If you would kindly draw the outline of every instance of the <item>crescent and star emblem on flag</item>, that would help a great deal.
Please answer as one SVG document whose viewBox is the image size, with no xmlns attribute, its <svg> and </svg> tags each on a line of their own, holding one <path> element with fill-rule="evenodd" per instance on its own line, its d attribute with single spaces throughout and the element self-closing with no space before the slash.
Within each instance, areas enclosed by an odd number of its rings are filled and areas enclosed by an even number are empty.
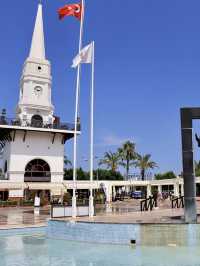
<svg viewBox="0 0 200 266">
<path fill-rule="evenodd" d="M 82 4 L 80 3 L 78 4 L 72 4 L 66 5 L 58 10 L 59 19 L 62 19 L 67 16 L 73 16 L 75 17 L 79 20 L 81 20 L 82 12 Z"/>
<path fill-rule="evenodd" d="M 81 8 L 79 7 L 81 6 L 77 4 L 76 7 L 75 13 L 76 11 L 76 13 L 80 13 L 81 10 L 80 11 Z"/>
</svg>

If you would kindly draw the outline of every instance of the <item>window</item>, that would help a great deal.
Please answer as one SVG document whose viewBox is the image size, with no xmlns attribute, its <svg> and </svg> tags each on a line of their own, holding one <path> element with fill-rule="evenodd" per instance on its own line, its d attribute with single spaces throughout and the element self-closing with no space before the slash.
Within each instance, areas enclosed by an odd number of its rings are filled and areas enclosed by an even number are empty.
<svg viewBox="0 0 200 266">
<path fill-rule="evenodd" d="M 43 125 L 43 118 L 39 115 L 33 115 L 31 119 L 31 126 L 34 127 L 42 127 Z"/>
<path fill-rule="evenodd" d="M 51 175 L 49 164 L 45 161 L 41 159 L 35 159 L 31 161 L 26 165 L 25 172 L 25 181 L 27 177 L 28 178 L 32 178 L 28 181 L 49 182 L 50 181 Z"/>
</svg>

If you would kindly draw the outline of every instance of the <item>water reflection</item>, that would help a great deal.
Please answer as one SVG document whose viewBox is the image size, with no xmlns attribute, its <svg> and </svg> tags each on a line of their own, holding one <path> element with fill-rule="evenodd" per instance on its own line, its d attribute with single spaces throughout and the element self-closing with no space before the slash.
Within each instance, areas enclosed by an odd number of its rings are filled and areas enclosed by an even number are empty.
<svg viewBox="0 0 200 266">
<path fill-rule="evenodd" d="M 43 209 L 40 210 L 40 215 L 38 216 L 34 215 L 34 209 L 28 209 L 28 210 L 21 208 L 8 208 L 4 209 L 1 209 L 0 221 L 0 225 L 19 225 L 21 226 L 23 224 L 34 224 L 39 223 L 46 222 L 46 219 L 49 218 L 49 210 Z"/>
<path fill-rule="evenodd" d="M 44 235 L 40 234 L 2 237 L 0 239 L 0 266 L 12 266 L 16 265 L 25 266 L 99 266 L 136 266 L 190 266 L 199 266 L 200 249 L 199 248 L 200 244 L 198 239 L 199 233 L 194 227 L 186 226 L 182 228 L 185 233 L 181 234 L 181 230 L 176 228 L 181 226 L 172 226 L 166 225 L 166 227 L 161 229 L 161 227 L 147 226 L 143 226 L 141 233 L 141 238 L 143 237 L 143 246 L 130 246 L 110 245 L 79 243 L 53 239 L 47 239 Z M 183 245 L 170 247 L 163 243 L 173 242 L 175 238 L 180 244 L 185 242 L 191 246 L 188 247 Z M 158 239 L 154 238 L 156 229 Z M 154 246 L 152 245 L 152 241 L 154 241 Z M 195 241 L 191 239 L 195 237 Z"/>
<path fill-rule="evenodd" d="M 112 214 L 123 214 L 131 212 L 139 211 L 141 209 L 137 206 L 132 207 L 124 206 L 113 206 L 109 204 L 108 204 L 97 208 L 96 211 L 97 214 L 114 213 Z"/>
<path fill-rule="evenodd" d="M 146 246 L 167 246 L 169 245 L 174 246 L 172 245 L 179 246 L 200 246 L 200 226 L 198 225 L 190 225 L 182 224 L 178 225 L 172 224 L 162 224 L 160 225 L 141 225 L 140 228 L 140 244 Z"/>
</svg>

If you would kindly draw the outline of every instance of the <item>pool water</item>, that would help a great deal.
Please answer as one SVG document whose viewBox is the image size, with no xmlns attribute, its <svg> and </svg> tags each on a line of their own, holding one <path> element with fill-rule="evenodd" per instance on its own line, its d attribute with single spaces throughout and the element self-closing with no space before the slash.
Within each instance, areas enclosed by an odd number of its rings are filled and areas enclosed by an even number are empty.
<svg viewBox="0 0 200 266">
<path fill-rule="evenodd" d="M 177 246 L 173 245 L 169 246 L 135 246 L 94 244 L 90 244 L 75 242 L 69 242 L 64 240 L 48 239 L 44 233 L 40 232 L 33 232 L 28 234 L 19 235 L 0 235 L 0 266 L 64 266 L 62 265 L 71 266 L 149 266 L 200 266 L 200 250 L 199 246 L 192 245 L 191 247 Z"/>
</svg>

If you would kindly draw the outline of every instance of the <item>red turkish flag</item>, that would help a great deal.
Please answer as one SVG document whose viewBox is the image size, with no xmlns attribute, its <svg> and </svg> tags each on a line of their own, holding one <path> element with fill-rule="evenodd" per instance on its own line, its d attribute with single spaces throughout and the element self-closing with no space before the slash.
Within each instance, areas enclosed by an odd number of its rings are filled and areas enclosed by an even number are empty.
<svg viewBox="0 0 200 266">
<path fill-rule="evenodd" d="M 58 10 L 59 19 L 63 19 L 66 16 L 73 16 L 80 20 L 81 20 L 82 10 L 82 4 L 80 3 L 78 4 L 72 4 L 66 5 Z"/>
</svg>

